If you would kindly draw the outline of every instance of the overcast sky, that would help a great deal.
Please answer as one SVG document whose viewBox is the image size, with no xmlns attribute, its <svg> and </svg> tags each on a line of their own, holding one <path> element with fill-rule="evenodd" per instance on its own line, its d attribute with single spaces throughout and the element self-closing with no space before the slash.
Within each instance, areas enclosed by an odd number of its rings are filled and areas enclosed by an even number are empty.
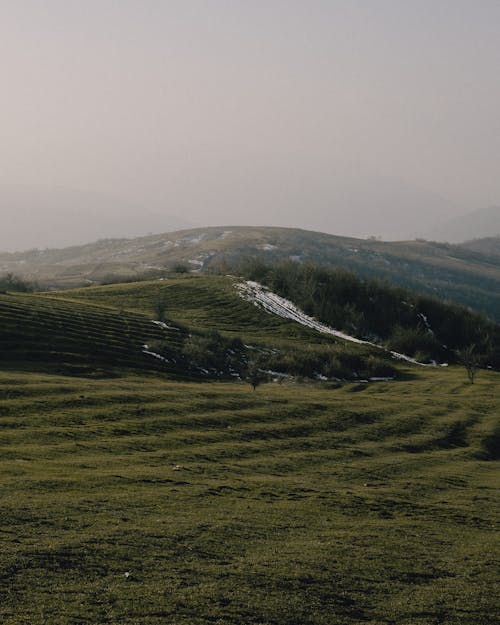
<svg viewBox="0 0 500 625">
<path fill-rule="evenodd" d="M 500 0 L 0 0 L 0 207 L 4 239 L 20 247 L 32 244 L 20 232 L 41 217 L 54 220 L 50 196 L 61 212 L 61 188 L 94 200 L 93 214 L 113 219 L 122 211 L 127 220 L 132 212 L 176 217 L 179 223 L 296 225 L 346 234 L 381 234 L 389 236 L 416 232 L 421 223 L 500 202 Z M 73 242 L 76 234 L 62 219 L 53 226 L 61 241 Z M 13 210 L 12 189 L 31 197 L 26 211 Z"/>
</svg>

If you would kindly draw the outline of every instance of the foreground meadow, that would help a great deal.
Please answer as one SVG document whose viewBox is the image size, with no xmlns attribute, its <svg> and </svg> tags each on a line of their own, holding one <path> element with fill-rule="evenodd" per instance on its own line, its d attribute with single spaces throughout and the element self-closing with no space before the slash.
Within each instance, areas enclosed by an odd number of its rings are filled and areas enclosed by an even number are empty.
<svg viewBox="0 0 500 625">
<path fill-rule="evenodd" d="M 157 374 L 116 373 L 113 378 L 89 379 L 10 370 L 0 372 L 0 622 L 5 625 L 188 624 L 324 625 L 345 624 L 492 624 L 499 609 L 495 597 L 495 522 L 498 518 L 498 450 L 495 429 L 500 413 L 499 374 L 481 372 L 475 385 L 466 384 L 464 370 L 407 370 L 405 380 L 367 385 L 267 384 L 253 392 L 246 383 L 178 382 Z"/>
</svg>

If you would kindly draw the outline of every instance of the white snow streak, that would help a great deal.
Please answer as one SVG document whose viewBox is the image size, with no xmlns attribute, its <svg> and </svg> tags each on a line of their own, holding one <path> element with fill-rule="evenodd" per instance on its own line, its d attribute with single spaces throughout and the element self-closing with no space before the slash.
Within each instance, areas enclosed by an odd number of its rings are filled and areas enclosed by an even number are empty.
<svg viewBox="0 0 500 625">
<path fill-rule="evenodd" d="M 155 320 L 152 320 L 152 323 L 164 329 L 168 329 L 173 330 L 180 331 L 180 329 L 174 326 L 169 325 L 163 322 Z"/>
<path fill-rule="evenodd" d="M 424 366 L 433 366 L 421 363 L 406 355 L 396 352 L 387 350 L 379 345 L 366 341 L 357 338 L 332 328 L 307 315 L 294 304 L 290 301 L 272 292 L 262 285 L 253 281 L 246 281 L 236 285 L 239 293 L 243 298 L 263 308 L 269 312 L 283 318 L 292 320 L 300 324 L 316 330 L 322 333 L 332 335 L 341 339 L 359 344 L 365 344 L 388 352 L 396 359 Z"/>
<path fill-rule="evenodd" d="M 142 351 L 143 353 L 151 356 L 164 362 L 169 362 L 169 360 L 159 354 L 155 352 L 150 351 L 147 344 L 145 344 Z"/>
</svg>

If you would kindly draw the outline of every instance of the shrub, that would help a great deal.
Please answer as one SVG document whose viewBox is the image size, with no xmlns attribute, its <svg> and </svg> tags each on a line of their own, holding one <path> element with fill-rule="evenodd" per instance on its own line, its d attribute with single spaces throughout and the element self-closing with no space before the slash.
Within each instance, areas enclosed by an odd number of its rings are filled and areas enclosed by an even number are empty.
<svg viewBox="0 0 500 625">
<path fill-rule="evenodd" d="M 392 350 L 409 356 L 416 357 L 424 363 L 441 356 L 444 351 L 442 347 L 432 333 L 419 327 L 406 327 L 396 326 L 387 343 L 387 347 Z"/>
<path fill-rule="evenodd" d="M 31 292 L 35 290 L 35 284 L 34 284 L 14 275 L 13 273 L 8 273 L 0 277 L 0 290 L 5 292 L 9 291 L 16 292 Z"/>
</svg>

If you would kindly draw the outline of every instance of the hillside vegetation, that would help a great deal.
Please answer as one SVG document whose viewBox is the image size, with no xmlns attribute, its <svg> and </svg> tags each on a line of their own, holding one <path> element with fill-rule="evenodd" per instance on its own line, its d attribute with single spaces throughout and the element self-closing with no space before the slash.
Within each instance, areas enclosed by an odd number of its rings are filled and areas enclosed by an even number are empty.
<svg viewBox="0 0 500 625">
<path fill-rule="evenodd" d="M 290 259 L 299 261 L 327 264 L 349 269 L 364 277 L 373 277 L 463 304 L 488 315 L 500 323 L 500 257 L 462 246 L 424 241 L 386 242 L 349 238 L 288 228 L 244 227 L 221 228 L 202 228 L 133 239 L 105 240 L 87 245 L 56 250 L 36 250 L 13 254 L 0 254 L 0 274 L 10 272 L 31 281 L 38 281 L 42 287 L 72 287 L 90 283 L 114 282 L 118 279 L 135 279 L 146 276 L 158 277 L 175 268 L 187 271 L 228 273 L 246 258 L 257 258 L 267 263 Z"/>
<path fill-rule="evenodd" d="M 462 244 L 462 247 L 469 250 L 481 253 L 481 254 L 486 255 L 500 257 L 500 234 L 499 236 L 468 240 Z"/>
<path fill-rule="evenodd" d="M 2 344 L 0 362 L 25 362 L 42 369 L 49 366 L 60 372 L 87 372 L 92 375 L 106 367 L 158 370 L 189 377 L 249 377 L 252 370 L 264 373 L 269 370 L 284 375 L 354 379 L 396 375 L 390 355 L 368 346 L 352 345 L 318 333 L 297 323 L 271 315 L 239 297 L 233 279 L 218 277 L 195 277 L 185 276 L 168 280 L 104 286 L 47 294 L 0 294 L 0 337 Z M 162 318 L 158 319 L 158 302 L 162 303 Z"/>
<path fill-rule="evenodd" d="M 500 326 L 461 306 L 445 303 L 434 297 L 421 295 L 371 279 L 361 279 L 351 272 L 314 265 L 289 261 L 272 265 L 255 262 L 246 263 L 241 267 L 249 279 L 260 281 L 273 291 L 291 300 L 307 313 L 330 325 L 361 338 L 385 344 L 387 348 L 413 357 L 422 362 L 447 359 L 457 362 L 458 352 L 473 345 L 480 363 L 500 368 Z"/>
</svg>

